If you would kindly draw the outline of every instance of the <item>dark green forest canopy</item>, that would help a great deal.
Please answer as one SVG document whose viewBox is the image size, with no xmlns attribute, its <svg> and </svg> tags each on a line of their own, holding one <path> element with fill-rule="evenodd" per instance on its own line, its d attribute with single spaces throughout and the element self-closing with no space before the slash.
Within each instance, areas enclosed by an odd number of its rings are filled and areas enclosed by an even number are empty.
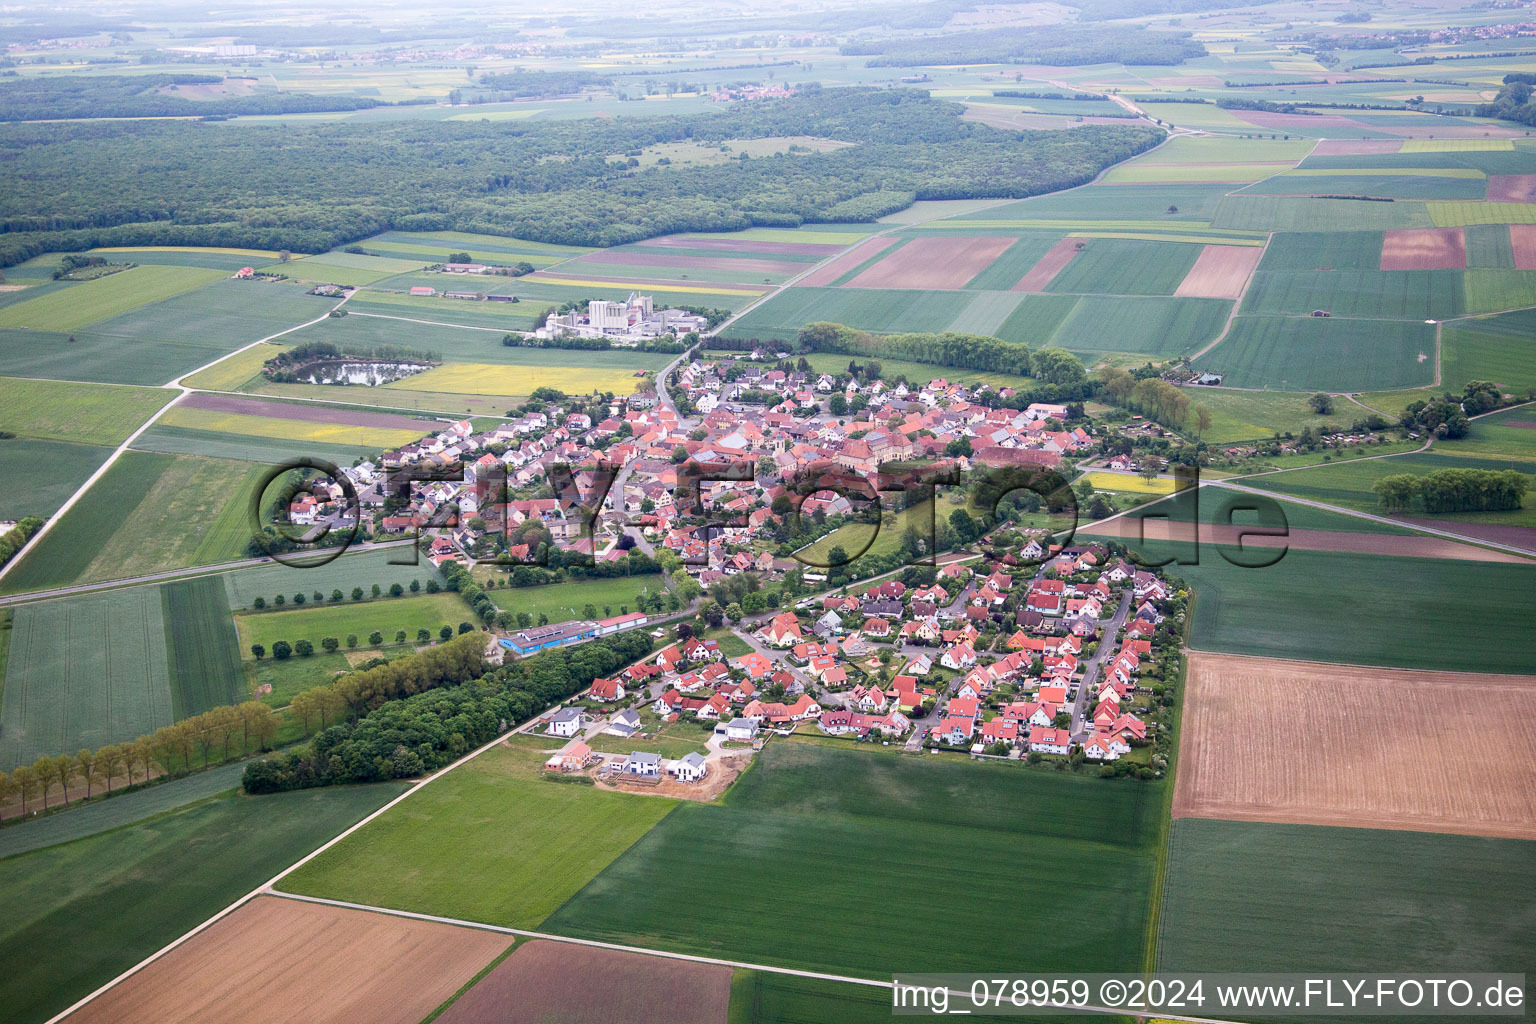
<svg viewBox="0 0 1536 1024">
<path fill-rule="evenodd" d="M 216 245 L 317 252 L 388 229 L 476 231 L 560 243 L 608 246 L 682 230 L 721 230 L 833 220 L 870 220 L 891 210 L 893 194 L 917 199 L 1020 198 L 1085 183 L 1105 167 L 1153 146 L 1163 134 L 1146 126 L 1087 126 L 1061 131 L 1009 132 L 960 120 L 961 106 L 912 90 L 812 90 L 788 100 L 750 102 L 703 114 L 532 122 L 404 121 L 262 124 L 153 121 L 0 125 L 0 266 L 48 251 L 72 251 L 99 245 Z M 639 169 L 627 167 L 620 154 L 655 144 L 798 135 L 838 139 L 856 144 L 827 153 L 734 160 L 720 165 Z"/>
</svg>

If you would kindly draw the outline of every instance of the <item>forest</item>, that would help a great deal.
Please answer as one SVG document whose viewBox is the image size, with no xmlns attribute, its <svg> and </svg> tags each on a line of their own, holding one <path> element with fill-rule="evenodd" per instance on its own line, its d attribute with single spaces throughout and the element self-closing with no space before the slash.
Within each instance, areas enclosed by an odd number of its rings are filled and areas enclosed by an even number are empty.
<svg viewBox="0 0 1536 1024">
<path fill-rule="evenodd" d="M 1205 47 L 1185 33 L 1153 32 L 1137 28 L 1088 28 L 1078 25 L 989 30 L 933 37 L 909 36 L 851 43 L 840 48 L 842 53 L 853 56 L 871 56 L 867 66 L 918 66 L 943 64 L 1026 63 L 1066 66 L 1116 62 L 1139 65 L 1177 65 L 1185 60 L 1207 55 Z"/>
<path fill-rule="evenodd" d="M 124 245 L 222 246 L 320 252 L 388 229 L 490 233 L 555 243 L 608 247 L 671 232 L 781 226 L 836 219 L 869 220 L 890 210 L 892 192 L 919 199 L 1021 198 L 1088 182 L 1103 168 L 1152 147 L 1163 135 L 1151 127 L 1087 126 L 1068 132 L 1011 132 L 959 120 L 962 107 L 914 90 L 808 89 L 788 100 L 753 101 L 702 114 L 529 122 L 380 121 L 254 124 L 183 121 L 85 122 L 0 125 L 0 161 L 6 165 L 8 187 L 0 196 L 0 267 L 46 252 Z M 630 169 L 620 155 L 637 148 L 689 139 L 707 142 L 799 135 L 839 139 L 857 144 L 826 153 L 735 160 L 712 166 Z"/>
<path fill-rule="evenodd" d="M 157 73 L 141 75 L 44 76 L 0 78 L 0 122 L 50 119 L 262 115 L 357 110 L 383 105 L 384 101 L 356 96 L 274 92 L 241 96 L 233 95 L 196 100 L 160 91 L 175 86 L 216 85 L 226 80 L 219 75 Z"/>
</svg>

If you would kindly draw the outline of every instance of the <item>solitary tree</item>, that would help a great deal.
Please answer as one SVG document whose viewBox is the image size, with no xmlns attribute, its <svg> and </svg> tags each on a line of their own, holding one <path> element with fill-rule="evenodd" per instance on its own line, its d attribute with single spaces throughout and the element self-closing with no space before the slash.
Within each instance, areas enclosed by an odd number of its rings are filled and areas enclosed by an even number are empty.
<svg viewBox="0 0 1536 1024">
<path fill-rule="evenodd" d="M 1324 393 L 1313 394 L 1308 401 L 1309 405 L 1317 415 L 1329 415 L 1333 413 L 1335 408 L 1332 396 Z"/>
</svg>

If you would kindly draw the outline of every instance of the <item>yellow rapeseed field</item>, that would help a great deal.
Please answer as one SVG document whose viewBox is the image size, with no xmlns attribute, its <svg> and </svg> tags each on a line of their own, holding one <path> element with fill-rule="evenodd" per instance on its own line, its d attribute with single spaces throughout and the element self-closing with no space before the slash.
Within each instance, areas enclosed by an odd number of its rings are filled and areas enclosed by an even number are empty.
<svg viewBox="0 0 1536 1024">
<path fill-rule="evenodd" d="M 1086 480 L 1097 490 L 1154 494 L 1171 494 L 1175 483 L 1172 478 L 1162 477 L 1155 478 L 1150 482 L 1137 475 L 1105 472 L 1091 472 L 1086 475 Z"/>
<path fill-rule="evenodd" d="M 540 387 L 552 387 L 568 394 L 582 394 L 597 391 L 626 395 L 632 393 L 642 378 L 634 375 L 636 371 L 619 368 L 585 368 L 570 366 L 539 366 L 466 363 L 449 363 L 437 368 L 390 383 L 384 387 L 439 393 L 519 396 L 528 394 Z M 573 358 L 579 358 L 579 353 L 573 353 Z"/>
</svg>

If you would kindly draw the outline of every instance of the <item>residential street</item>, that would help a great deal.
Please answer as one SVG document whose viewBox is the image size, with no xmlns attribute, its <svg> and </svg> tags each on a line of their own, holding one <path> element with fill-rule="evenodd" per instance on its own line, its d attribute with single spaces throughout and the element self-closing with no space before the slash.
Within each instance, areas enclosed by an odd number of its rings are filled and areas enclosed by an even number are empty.
<svg viewBox="0 0 1536 1024">
<path fill-rule="evenodd" d="M 1073 719 L 1069 728 L 1073 742 L 1082 742 L 1090 730 L 1086 728 L 1086 716 L 1091 695 L 1097 687 L 1104 662 L 1112 658 L 1117 649 L 1112 642 L 1126 622 L 1134 599 L 1134 593 L 1128 589 L 1122 594 L 1120 604 L 1114 616 L 1107 622 L 1100 623 L 1102 629 L 1097 650 L 1084 668 L 1084 673 L 1078 687 L 1078 695 L 1071 712 Z"/>
</svg>

